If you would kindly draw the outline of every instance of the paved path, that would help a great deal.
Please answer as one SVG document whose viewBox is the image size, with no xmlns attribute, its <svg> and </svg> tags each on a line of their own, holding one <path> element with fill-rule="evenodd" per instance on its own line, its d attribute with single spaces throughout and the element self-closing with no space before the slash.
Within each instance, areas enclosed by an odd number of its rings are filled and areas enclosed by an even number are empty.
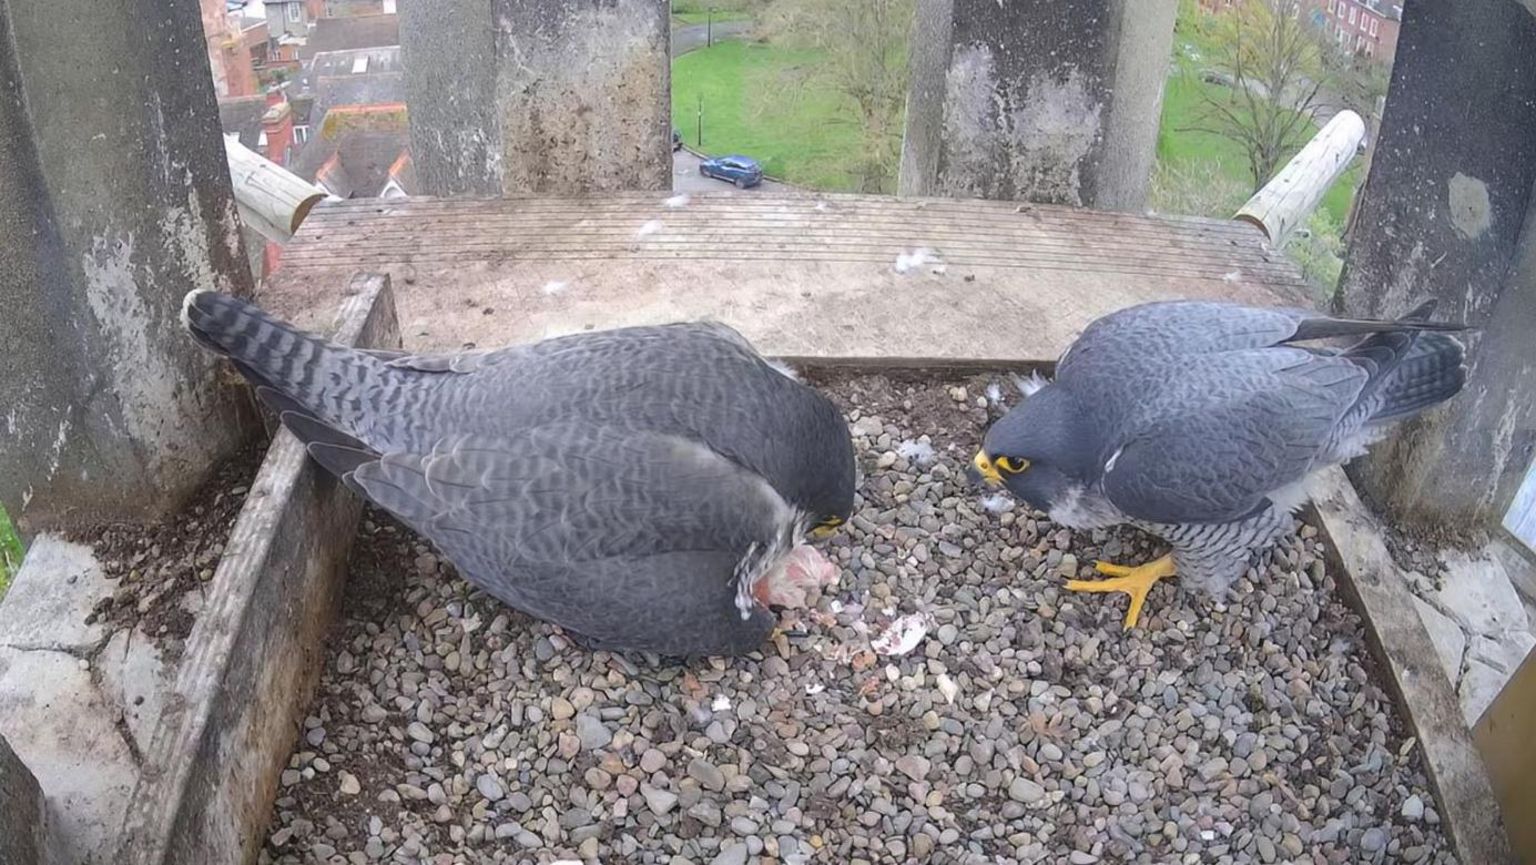
<svg viewBox="0 0 1536 865">
<path fill-rule="evenodd" d="M 708 39 L 708 24 L 673 26 L 671 33 L 671 52 L 673 58 L 705 46 Z M 749 32 L 754 23 L 749 20 L 714 22 L 713 29 L 713 39 L 718 42 L 723 39 L 739 38 Z"/>
</svg>

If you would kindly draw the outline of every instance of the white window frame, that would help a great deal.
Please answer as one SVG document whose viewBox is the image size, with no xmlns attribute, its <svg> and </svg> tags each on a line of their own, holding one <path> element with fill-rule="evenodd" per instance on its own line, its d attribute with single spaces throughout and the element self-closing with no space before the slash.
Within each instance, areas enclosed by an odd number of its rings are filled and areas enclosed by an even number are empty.
<svg viewBox="0 0 1536 865">
<path fill-rule="evenodd" d="M 1350 25 L 1352 26 L 1356 25 L 1358 16 L 1358 11 L 1357 7 L 1351 6 L 1349 10 L 1348 19 Z"/>
<path fill-rule="evenodd" d="M 293 127 L 294 140 L 301 144 L 306 143 L 309 138 L 310 132 L 310 126 L 306 124 L 300 124 Z"/>
<path fill-rule="evenodd" d="M 1372 17 L 1369 24 L 1369 32 L 1372 37 L 1377 37 L 1379 30 L 1379 19 Z"/>
<path fill-rule="evenodd" d="M 1337 8 L 1338 0 L 1328 0 L 1328 5 L 1327 10 L 1328 14 L 1335 14 Z"/>
<path fill-rule="evenodd" d="M 296 2 L 285 3 L 285 8 L 286 20 L 291 23 L 297 23 L 301 21 L 301 13 L 302 11 L 301 4 Z"/>
</svg>

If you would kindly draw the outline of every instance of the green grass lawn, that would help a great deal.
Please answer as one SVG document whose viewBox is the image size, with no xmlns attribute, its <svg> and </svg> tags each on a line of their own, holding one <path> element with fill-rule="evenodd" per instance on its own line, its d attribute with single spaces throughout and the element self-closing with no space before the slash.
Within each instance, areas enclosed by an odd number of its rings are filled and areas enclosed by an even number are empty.
<svg viewBox="0 0 1536 865">
<path fill-rule="evenodd" d="M 19 539 L 4 508 L 0 506 L 0 597 L 2 597 L 22 559 L 23 550 Z"/>
<path fill-rule="evenodd" d="M 757 159 L 768 174 L 798 185 L 825 190 L 853 190 L 854 179 L 845 167 L 857 153 L 859 131 L 849 99 L 815 82 L 801 84 L 805 75 L 820 59 L 820 51 L 779 49 L 768 45 L 730 41 L 678 57 L 672 65 L 673 120 L 687 145 L 712 155 L 737 153 Z M 703 104 L 703 141 L 699 143 L 697 113 Z"/>
<path fill-rule="evenodd" d="M 805 72 L 820 60 L 819 52 L 789 50 L 762 44 L 726 42 L 679 57 L 673 63 L 673 122 L 689 146 L 712 155 L 739 153 L 759 159 L 769 174 L 809 188 L 846 191 L 856 188 L 853 176 L 845 169 L 857 152 L 858 130 L 846 98 L 814 82 L 800 84 Z M 1177 70 L 1166 83 L 1158 152 L 1159 162 L 1185 168 L 1201 163 L 1216 166 L 1218 173 L 1246 191 L 1251 185 L 1246 157 L 1240 144 L 1217 134 L 1189 129 L 1199 119 L 1202 93 L 1216 94 L 1224 88 L 1199 80 L 1201 64 L 1180 52 Z M 1361 169 L 1355 164 L 1327 192 L 1321 206 L 1340 225 L 1345 220 Z M 697 112 L 701 95 L 704 115 L 702 144 L 698 143 Z M 1223 218 L 1230 213 L 1201 214 Z"/>
<path fill-rule="evenodd" d="M 1218 166 L 1221 175 L 1248 189 L 1252 183 L 1244 148 L 1240 144 L 1222 136 L 1187 128 L 1199 124 L 1204 96 L 1222 97 L 1223 86 L 1202 81 L 1198 75 L 1202 65 L 1179 52 L 1176 72 L 1166 82 L 1157 153 L 1159 161 L 1178 166 L 1187 166 L 1195 162 L 1204 162 Z M 1325 195 L 1320 206 L 1339 224 L 1343 224 L 1359 180 L 1360 164 L 1357 160 L 1334 184 Z M 1198 42 L 1190 42 L 1204 57 L 1209 55 Z M 1312 125 L 1309 136 L 1317 131 L 1316 125 Z M 1230 216 L 1230 214 L 1202 214 L 1210 216 Z"/>
</svg>

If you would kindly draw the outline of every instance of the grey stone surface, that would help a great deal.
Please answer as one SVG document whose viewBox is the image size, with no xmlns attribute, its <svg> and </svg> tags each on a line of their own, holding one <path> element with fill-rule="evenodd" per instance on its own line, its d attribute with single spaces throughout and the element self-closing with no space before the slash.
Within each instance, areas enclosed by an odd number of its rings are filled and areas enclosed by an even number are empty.
<svg viewBox="0 0 1536 865">
<path fill-rule="evenodd" d="M 107 636 L 102 624 L 88 624 L 87 620 L 97 602 L 112 595 L 113 585 L 107 580 L 90 548 L 50 534 L 38 536 L 29 547 L 22 566 L 0 603 L 0 644 L 16 648 L 44 648 L 85 654 L 99 645 Z"/>
<path fill-rule="evenodd" d="M 0 734 L 0 861 L 12 865 L 42 865 L 46 853 L 45 820 L 47 815 L 45 799 L 35 777 L 11 748 L 4 737 Z"/>
<path fill-rule="evenodd" d="M 310 460 L 298 440 L 285 431 L 277 435 L 250 490 L 249 503 L 231 531 L 225 554 L 206 589 L 208 599 L 188 636 L 171 693 L 147 743 L 141 746 L 146 770 L 133 787 L 127 814 L 119 823 L 108 815 L 82 814 L 108 828 L 123 845 L 122 859 L 168 865 L 255 860 L 259 827 L 265 825 L 300 719 L 309 733 L 305 747 L 332 746 L 321 719 L 307 720 L 308 697 L 320 671 L 315 661 L 329 632 L 361 506 L 355 497 Z M 400 345 L 389 279 L 360 273 L 350 284 L 334 338 L 341 343 L 388 349 Z M 150 674 L 141 669 L 124 669 L 125 693 Z M 297 774 L 317 772 L 314 759 Z"/>
<path fill-rule="evenodd" d="M 97 601 L 111 595 L 113 586 L 88 548 L 47 534 L 36 537 L 0 606 L 0 731 L 4 731 L 60 814 L 48 843 L 72 856 L 109 861 L 116 851 L 116 828 L 140 771 L 140 748 L 147 742 L 171 688 L 170 671 L 153 642 L 141 635 L 134 641 L 126 631 L 112 635 L 101 625 L 85 623 Z"/>
<path fill-rule="evenodd" d="M 1500 562 L 1480 551 L 1470 552 L 1449 549 L 1440 556 L 1444 567 L 1441 586 L 1432 597 L 1435 604 L 1471 634 L 1499 634 L 1509 631 L 1528 631 L 1530 624 L 1519 596 Z"/>
<path fill-rule="evenodd" d="M 1467 652 L 1468 661 L 1484 664 L 1503 673 L 1506 679 L 1514 674 L 1536 643 L 1536 636 L 1525 630 L 1517 630 L 1494 635 L 1475 634 L 1470 640 Z M 1469 719 L 1469 725 L 1476 719 Z"/>
<path fill-rule="evenodd" d="M 30 530 L 98 514 L 135 516 L 174 506 L 243 436 L 237 392 L 216 385 L 212 360 L 179 331 L 179 299 L 194 286 L 246 293 L 252 289 L 228 175 L 197 2 L 178 0 L 143 8 L 78 0 L 2 0 L 0 9 L 0 162 L 0 345 L 7 346 L 6 373 L 0 380 L 0 502 Z"/>
<path fill-rule="evenodd" d="M 93 684 L 90 670 L 82 666 L 82 658 L 64 652 L 0 647 L 0 729 L 40 783 L 56 819 L 50 824 L 51 844 L 56 844 L 70 862 L 117 862 L 118 828 L 139 775 L 138 755 L 115 724 L 120 708 Z"/>
<path fill-rule="evenodd" d="M 1459 682 L 1463 657 L 1467 644 L 1467 636 L 1456 622 L 1419 597 L 1413 596 L 1413 604 L 1428 634 L 1447 677 L 1453 686 Z"/>
<path fill-rule="evenodd" d="M 1510 674 L 1482 661 L 1469 659 L 1458 690 L 1458 696 L 1463 714 L 1469 727 L 1474 726 L 1498 695 Z"/>
<path fill-rule="evenodd" d="M 663 0 L 470 0 L 445 9 L 437 4 L 412 4 L 403 9 L 402 35 L 415 165 L 426 192 L 438 195 L 543 192 L 569 194 L 593 190 L 663 190 L 671 188 L 670 122 L 669 4 Z"/>
<path fill-rule="evenodd" d="M 1466 690 L 1474 672 L 1471 668 L 1462 678 L 1460 694 L 1445 677 L 1434 673 L 1441 666 L 1440 655 L 1413 603 L 1414 596 L 1387 547 L 1380 519 L 1367 508 L 1341 469 L 1331 469 L 1311 477 L 1307 488 L 1319 529 L 1331 545 L 1342 588 L 1363 615 L 1373 651 L 1397 696 L 1397 704 L 1409 713 L 1426 768 L 1437 793 L 1440 817 L 1445 821 L 1460 862 L 1510 862 L 1510 846 L 1489 778 L 1468 728 Z M 1286 837 L 1284 846 L 1292 856 L 1302 852 Z M 1348 785 L 1336 795 L 1349 796 Z"/>
<path fill-rule="evenodd" d="M 1030 0 L 1004 4 L 989 0 L 919 0 L 912 43 L 911 75 L 899 189 L 902 194 L 1016 199 L 1136 211 L 1143 205 L 1153 159 L 1176 4 L 1170 0 L 1103 0 L 1069 4 Z"/>
<path fill-rule="evenodd" d="M 1415 522 L 1434 528 L 1494 525 L 1510 502 L 1536 449 L 1536 361 L 1529 349 L 1531 332 L 1536 332 L 1536 219 L 1532 219 L 1536 164 L 1536 18 L 1516 4 L 1492 0 L 1457 3 L 1406 3 L 1390 88 L 1369 176 L 1358 206 L 1339 294 L 1346 312 L 1373 316 L 1398 314 L 1430 296 L 1441 299 L 1440 312 L 1481 328 L 1470 337 L 1469 380 L 1463 395 L 1425 419 L 1396 431 L 1350 470 L 1363 495 L 1402 523 Z M 1474 91 L 1487 98 L 1466 99 Z"/>
</svg>

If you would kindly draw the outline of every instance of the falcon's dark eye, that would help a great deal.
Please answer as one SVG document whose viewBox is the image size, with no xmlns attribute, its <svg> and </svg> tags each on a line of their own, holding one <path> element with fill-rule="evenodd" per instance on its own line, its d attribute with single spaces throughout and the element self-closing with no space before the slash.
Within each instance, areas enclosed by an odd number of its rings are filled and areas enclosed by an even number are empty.
<svg viewBox="0 0 1536 865">
<path fill-rule="evenodd" d="M 1026 470 L 1030 464 L 1029 460 L 1021 458 L 997 457 L 994 461 L 995 466 L 1000 470 L 1009 474 L 1019 474 Z"/>
</svg>

